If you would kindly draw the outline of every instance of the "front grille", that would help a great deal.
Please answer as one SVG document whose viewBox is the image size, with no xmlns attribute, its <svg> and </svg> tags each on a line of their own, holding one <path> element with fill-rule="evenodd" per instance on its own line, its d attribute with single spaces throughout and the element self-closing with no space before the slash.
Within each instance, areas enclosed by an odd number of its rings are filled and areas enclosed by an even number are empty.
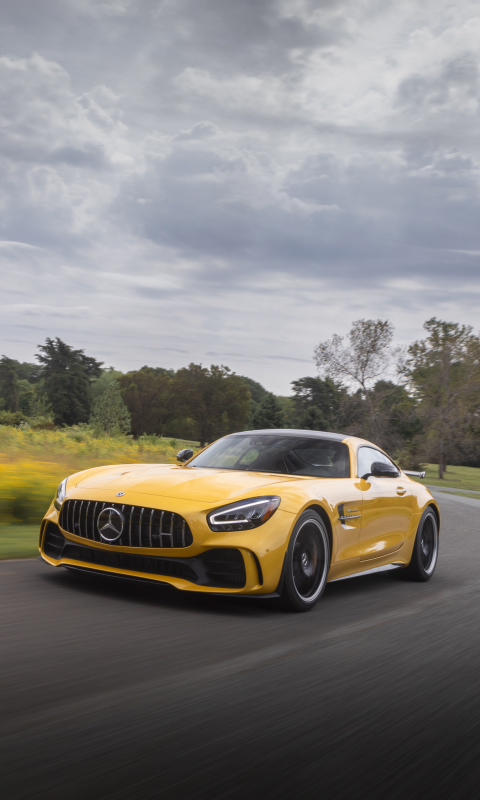
<svg viewBox="0 0 480 800">
<path fill-rule="evenodd" d="M 177 577 L 182 578 L 198 585 L 220 588 L 242 588 L 246 582 L 246 574 L 244 561 L 241 552 L 232 548 L 223 548 L 216 550 L 209 550 L 199 556 L 186 558 L 148 556 L 101 549 L 70 541 L 63 536 L 56 524 L 48 523 L 43 546 L 45 554 L 57 560 L 70 559 L 94 566 L 96 565 L 158 576 Z"/>
<path fill-rule="evenodd" d="M 110 503 L 70 499 L 63 503 L 60 515 L 60 527 L 70 533 L 92 541 L 126 547 L 159 548 L 181 548 L 190 546 L 193 542 L 193 537 L 188 525 L 183 517 L 172 512 L 138 506 L 124 505 L 117 503 Z M 121 512 L 124 518 L 124 524 L 121 538 L 111 543 L 102 539 L 97 527 L 97 520 L 102 509 L 113 508 Z"/>
</svg>

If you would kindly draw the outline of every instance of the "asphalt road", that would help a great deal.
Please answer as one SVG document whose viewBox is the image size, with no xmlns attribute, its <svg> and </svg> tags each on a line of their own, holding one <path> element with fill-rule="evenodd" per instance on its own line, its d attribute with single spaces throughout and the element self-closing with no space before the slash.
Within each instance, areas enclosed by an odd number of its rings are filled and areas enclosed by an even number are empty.
<svg viewBox="0 0 480 800">
<path fill-rule="evenodd" d="M 480 793 L 480 500 L 443 496 L 439 499 L 443 515 L 440 557 L 435 577 L 427 584 L 410 584 L 382 574 L 331 584 L 313 612 L 300 615 L 282 613 L 265 601 L 207 598 L 144 585 L 80 576 L 35 561 L 0 563 L 0 707 L 1 747 L 0 788 L 3 800 L 126 798 L 345 798 L 477 798 Z"/>
</svg>

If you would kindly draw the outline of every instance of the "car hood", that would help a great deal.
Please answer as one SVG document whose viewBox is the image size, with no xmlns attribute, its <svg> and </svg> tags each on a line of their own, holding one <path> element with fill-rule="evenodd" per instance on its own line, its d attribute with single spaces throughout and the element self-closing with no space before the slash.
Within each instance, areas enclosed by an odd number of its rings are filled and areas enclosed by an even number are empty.
<svg viewBox="0 0 480 800">
<path fill-rule="evenodd" d="M 292 475 L 282 475 L 202 468 L 186 468 L 173 465 L 126 465 L 96 469 L 75 476 L 71 483 L 78 489 L 96 490 L 114 488 L 119 491 L 149 495 L 212 503 L 231 499 L 251 493 L 256 497 L 265 486 L 265 492 L 269 493 L 266 487 L 274 487 L 279 484 L 292 481 Z"/>
</svg>

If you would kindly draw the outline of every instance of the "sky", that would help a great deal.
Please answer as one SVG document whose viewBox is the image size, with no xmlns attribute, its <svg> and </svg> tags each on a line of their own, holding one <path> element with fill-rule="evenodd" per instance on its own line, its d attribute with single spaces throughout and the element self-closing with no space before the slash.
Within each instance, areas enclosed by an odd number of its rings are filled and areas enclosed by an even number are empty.
<svg viewBox="0 0 480 800">
<path fill-rule="evenodd" d="M 0 354 L 32 362 L 38 345 L 55 336 L 124 372 L 146 364 L 176 369 L 189 363 L 224 364 L 279 394 L 289 394 L 291 381 L 315 373 L 313 350 L 318 341 L 347 333 L 354 319 L 387 318 L 395 324 L 397 345 L 422 337 L 422 322 L 433 316 L 479 327 L 480 287 L 479 179 L 480 13 L 478 2 L 349 0 L 18 0 L 0 0 Z"/>
</svg>

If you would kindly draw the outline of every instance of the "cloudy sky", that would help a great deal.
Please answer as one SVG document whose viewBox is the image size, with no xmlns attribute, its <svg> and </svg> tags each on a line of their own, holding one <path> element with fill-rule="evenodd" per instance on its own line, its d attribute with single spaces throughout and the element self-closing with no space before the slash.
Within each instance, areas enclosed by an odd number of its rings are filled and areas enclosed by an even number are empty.
<svg viewBox="0 0 480 800">
<path fill-rule="evenodd" d="M 279 393 L 288 393 L 291 380 L 314 372 L 312 357 L 314 345 L 334 332 L 344 334 L 358 317 L 391 318 L 400 344 L 421 336 L 423 321 L 433 315 L 478 326 L 480 246 L 479 187 L 480 12 L 478 2 L 437 0 L 151 0 L 2 0 L 0 19 L 0 353 L 32 362 L 36 345 L 55 335 L 123 371 L 149 365 L 178 368 L 190 362 L 223 363 Z"/>
</svg>

